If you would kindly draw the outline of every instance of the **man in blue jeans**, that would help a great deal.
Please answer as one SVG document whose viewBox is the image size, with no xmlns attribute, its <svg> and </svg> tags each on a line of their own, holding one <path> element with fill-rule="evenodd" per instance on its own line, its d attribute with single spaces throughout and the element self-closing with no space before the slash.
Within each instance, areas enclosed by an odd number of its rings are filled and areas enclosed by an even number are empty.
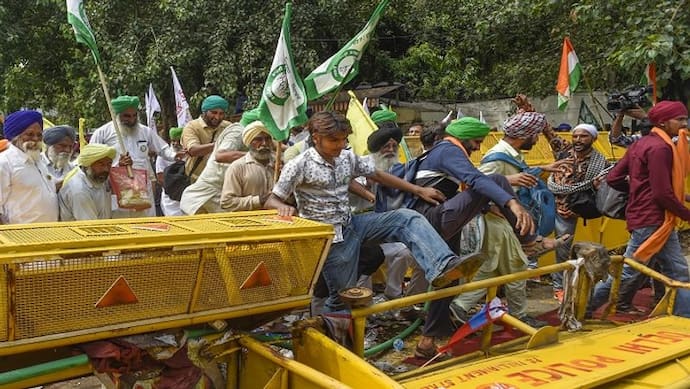
<svg viewBox="0 0 690 389">
<path fill-rule="evenodd" d="M 687 261 L 683 255 L 675 226 L 677 218 L 690 222 L 690 210 L 684 206 L 684 181 L 686 174 L 683 158 L 687 158 L 687 108 L 679 101 L 661 101 L 648 112 L 649 119 L 655 126 L 650 134 L 641 138 L 630 146 L 624 156 L 607 176 L 607 182 L 612 188 L 622 191 L 629 191 L 629 199 L 626 211 L 626 222 L 631 235 L 625 254 L 626 257 L 638 260 L 651 267 L 655 262 L 659 264 L 664 274 L 673 279 L 683 282 L 690 282 Z M 610 275 L 607 281 L 597 284 L 587 311 L 588 316 L 607 301 L 613 279 Z M 676 298 L 673 313 L 681 316 L 690 317 L 690 290 L 679 289 Z M 636 291 L 629 284 L 636 281 L 638 272 L 624 264 L 621 281 L 621 290 Z M 671 138 L 679 135 L 678 146 L 674 145 Z"/>
<path fill-rule="evenodd" d="M 381 213 L 369 213 L 352 215 L 348 197 L 348 186 L 354 177 L 365 176 L 383 185 L 413 193 L 425 201 L 435 204 L 446 199 L 442 193 L 432 188 L 423 188 L 376 169 L 372 161 L 357 156 L 350 150 L 345 150 L 348 136 L 352 131 L 349 121 L 340 113 L 324 111 L 314 114 L 306 125 L 314 145 L 285 165 L 279 179 L 264 206 L 269 209 L 277 209 L 280 216 L 291 216 L 299 212 L 300 217 L 334 225 L 335 236 L 322 271 L 329 295 L 326 304 L 326 310 L 335 311 L 345 308 L 337 293 L 342 289 L 354 286 L 357 280 L 357 267 L 360 248 L 364 243 L 402 242 L 409 248 L 420 267 L 424 270 L 427 279 L 434 287 L 441 287 L 463 276 L 463 261 L 451 251 L 446 243 L 423 216 L 413 210 L 403 209 Z M 284 202 L 294 193 L 298 209 Z"/>
</svg>

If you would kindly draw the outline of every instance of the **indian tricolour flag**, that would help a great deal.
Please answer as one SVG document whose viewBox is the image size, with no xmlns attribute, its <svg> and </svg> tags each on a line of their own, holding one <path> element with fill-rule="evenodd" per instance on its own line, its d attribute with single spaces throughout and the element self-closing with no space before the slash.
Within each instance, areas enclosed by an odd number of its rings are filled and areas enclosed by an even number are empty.
<svg viewBox="0 0 690 389">
<path fill-rule="evenodd" d="M 558 93 L 558 108 L 564 111 L 573 92 L 576 91 L 582 77 L 582 69 L 577 56 L 571 43 L 568 37 L 565 37 L 564 40 L 557 85 L 556 89 Z"/>
<path fill-rule="evenodd" d="M 291 50 L 290 26 L 291 12 L 291 3 L 287 3 L 281 31 L 273 60 L 263 91 L 261 99 L 258 106 L 260 119 L 269 131 L 274 139 L 281 141 L 288 138 L 290 129 L 303 124 L 307 121 L 306 111 L 307 107 L 307 99 L 303 82 L 295 67 Z"/>
<path fill-rule="evenodd" d="M 80 0 L 66 0 L 68 14 L 67 12 L 68 21 L 72 26 L 76 36 L 77 41 L 86 45 L 90 48 L 94 59 L 97 64 L 100 63 L 100 54 L 96 42 L 95 37 L 92 31 L 85 12 L 83 2 Z"/>
<path fill-rule="evenodd" d="M 645 86 L 652 86 L 652 103 L 656 105 L 657 99 L 657 86 L 656 67 L 655 63 L 649 63 L 646 67 L 643 75 L 640 81 L 641 84 Z"/>
</svg>

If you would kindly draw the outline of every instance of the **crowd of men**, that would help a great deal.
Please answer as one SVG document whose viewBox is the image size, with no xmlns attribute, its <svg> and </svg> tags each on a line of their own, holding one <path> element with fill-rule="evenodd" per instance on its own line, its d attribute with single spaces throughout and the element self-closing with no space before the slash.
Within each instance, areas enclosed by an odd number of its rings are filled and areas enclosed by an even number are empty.
<svg viewBox="0 0 690 389">
<path fill-rule="evenodd" d="M 41 113 L 34 111 L 17 111 L 5 117 L 4 136 L 9 142 L 0 152 L 0 223 L 9 224 L 155 216 L 154 204 L 144 209 L 123 208 L 107 182 L 112 166 L 127 166 L 145 171 L 150 184 L 162 182 L 166 167 L 182 159 L 191 183 L 176 201 L 163 192 L 160 201 L 162 213 L 168 216 L 275 208 L 281 217 L 297 216 L 333 225 L 335 236 L 316 288 L 312 312 L 317 313 L 346 309 L 337 292 L 348 287 L 371 283 L 370 276 L 384 261 L 388 267 L 385 294 L 390 298 L 526 270 L 543 254 L 555 249 L 557 262 L 567 261 L 579 215 L 573 203 L 574 194 L 596 190 L 604 178 L 613 188 L 630 193 L 626 222 L 632 235 L 625 255 L 659 267 L 663 272 L 678 281 L 690 281 L 687 263 L 682 253 L 675 228 L 677 218 L 690 222 L 690 209 L 685 207 L 684 179 L 690 166 L 687 138 L 687 108 L 680 102 L 664 101 L 655 105 L 646 115 L 654 127 L 648 135 L 620 140 L 620 132 L 614 133 L 616 140 L 630 149 L 612 170 L 609 161 L 592 146 L 599 135 L 596 127 L 581 123 L 572 128 L 572 141 L 567 141 L 547 121 L 545 115 L 523 106 L 502 124 L 504 138 L 488 151 L 478 168 L 469 160 L 478 150 L 491 128 L 480 120 L 468 117 L 425 125 L 416 123 L 407 130 L 409 136 L 419 136 L 425 150 L 416 177 L 409 182 L 387 172 L 398 161 L 398 149 L 404 135 L 393 112 L 381 109 L 371 115 L 378 128 L 368 139 L 369 156 L 358 156 L 348 148 L 348 136 L 353 132 L 349 122 L 341 113 L 326 111 L 314 113 L 292 146 L 276 161 L 277 150 L 286 146 L 274 141 L 255 110 L 245 112 L 237 124 L 224 120 L 229 102 L 215 94 L 203 100 L 200 116 L 182 128 L 170 128 L 167 141 L 138 120 L 139 98 L 122 95 L 112 101 L 116 119 L 96 129 L 89 142 L 74 159 L 75 129 L 64 125 L 43 130 Z M 483 290 L 433 301 L 426 314 L 423 332 L 414 354 L 427 359 L 436 355 L 436 338 L 449 335 L 457 325 L 467 321 L 468 313 L 482 297 Z M 539 226 L 515 193 L 534 186 L 543 179 L 556 200 L 555 239 L 539 235 Z M 526 281 L 508 283 L 504 291 L 510 312 L 529 325 L 538 327 L 546 324 L 526 314 Z M 464 226 L 479 217 L 487 227 L 480 254 L 465 257 L 458 252 Z M 371 212 L 380 186 L 413 194 L 415 201 L 388 212 Z M 531 150 L 542 134 L 550 143 L 556 162 L 531 170 L 525 169 L 525 152 Z M 643 277 L 627 265 L 623 271 L 622 305 L 629 304 Z M 597 285 L 589 309 L 589 314 L 605 302 L 611 286 L 611 278 Z M 677 314 L 690 316 L 690 291 L 680 290 L 674 308 Z M 552 275 L 554 297 L 562 302 L 563 288 L 561 274 Z M 407 268 L 414 269 L 408 287 L 402 287 Z M 153 198 L 154 185 L 147 185 L 148 198 Z M 275 181 L 276 164 L 283 165 Z"/>
</svg>

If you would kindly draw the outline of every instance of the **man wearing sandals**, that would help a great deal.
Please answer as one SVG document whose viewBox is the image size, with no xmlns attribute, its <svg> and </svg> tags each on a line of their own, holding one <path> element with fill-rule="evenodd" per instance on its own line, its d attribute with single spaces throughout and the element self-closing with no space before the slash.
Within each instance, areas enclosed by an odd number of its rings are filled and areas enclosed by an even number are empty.
<svg viewBox="0 0 690 389">
<path fill-rule="evenodd" d="M 479 150 L 482 142 L 491 128 L 473 117 L 464 117 L 450 123 L 446 129 L 446 137 L 434 145 L 425 159 L 421 161 L 415 183 L 422 186 L 431 186 L 441 191 L 449 199 L 438 205 L 418 203 L 415 208 L 426 217 L 451 247 L 457 247 L 460 232 L 464 225 L 481 212 L 490 210 L 503 216 L 509 222 L 528 256 L 540 255 L 559 246 L 559 241 L 540 237 L 534 234 L 534 223 L 531 216 L 516 199 L 516 195 L 507 179 L 500 175 L 486 175 L 476 169 L 469 158 L 471 153 Z M 452 297 L 432 301 L 422 335 L 414 354 L 422 358 L 429 358 L 436 354 L 435 337 L 449 336 L 452 332 L 449 307 Z M 472 265 L 467 264 L 473 274 L 481 265 L 481 256 Z"/>
<path fill-rule="evenodd" d="M 486 259 L 474 280 L 481 280 L 527 270 L 528 259 L 521 248 L 518 240 L 507 221 L 492 213 L 487 213 L 485 217 L 486 231 L 485 241 L 492 243 L 484 246 L 482 253 Z M 488 156 L 493 153 L 502 153 L 520 163 L 525 163 L 524 151 L 532 149 L 547 124 L 545 115 L 537 112 L 521 112 L 507 119 L 504 124 L 504 138 L 485 154 Z M 522 171 L 515 165 L 504 160 L 482 162 L 478 170 L 485 174 L 498 174 L 506 177 L 515 191 L 520 187 L 531 187 L 537 184 L 537 177 Z M 520 280 L 505 284 L 505 291 L 510 313 L 532 327 L 541 327 L 547 324 L 527 315 L 526 280 Z M 486 290 L 477 290 L 459 295 L 451 302 L 450 310 L 455 321 L 464 322 L 469 318 L 467 313 L 484 294 Z M 540 168 L 543 170 L 553 172 L 559 170 L 559 166 L 566 161 L 562 160 Z M 568 238 L 561 236 L 561 241 Z"/>
</svg>

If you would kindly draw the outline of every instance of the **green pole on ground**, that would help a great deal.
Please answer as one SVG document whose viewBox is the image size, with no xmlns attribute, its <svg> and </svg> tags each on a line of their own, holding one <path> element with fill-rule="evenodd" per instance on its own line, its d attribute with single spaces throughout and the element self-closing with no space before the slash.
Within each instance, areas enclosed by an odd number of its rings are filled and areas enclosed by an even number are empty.
<svg viewBox="0 0 690 389">
<path fill-rule="evenodd" d="M 28 379 L 33 378 L 84 365 L 89 364 L 88 355 L 82 354 L 72 357 L 70 357 L 22 368 L 6 372 L 0 374 L 0 388 L 4 385 L 19 382 Z"/>
</svg>

